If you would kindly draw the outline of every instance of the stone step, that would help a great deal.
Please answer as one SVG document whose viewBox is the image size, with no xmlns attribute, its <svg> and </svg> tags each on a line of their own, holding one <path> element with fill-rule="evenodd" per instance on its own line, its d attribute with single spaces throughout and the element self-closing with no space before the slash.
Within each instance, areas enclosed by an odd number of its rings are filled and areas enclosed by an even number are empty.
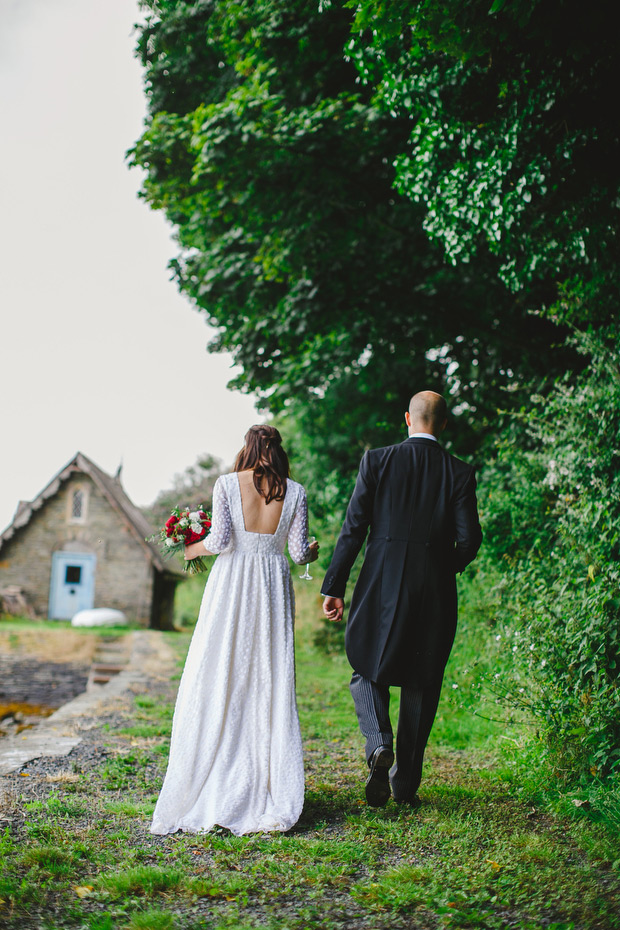
<svg viewBox="0 0 620 930">
<path fill-rule="evenodd" d="M 110 647 L 108 643 L 105 649 L 97 649 L 90 669 L 87 686 L 87 690 L 92 690 L 93 687 L 108 684 L 111 679 L 127 668 L 128 657 L 124 648 L 115 649 Z"/>
<path fill-rule="evenodd" d="M 118 665 L 120 664 L 113 664 L 94 662 L 91 667 L 91 673 L 114 675 L 119 673 L 126 668 L 126 664 Z"/>
</svg>

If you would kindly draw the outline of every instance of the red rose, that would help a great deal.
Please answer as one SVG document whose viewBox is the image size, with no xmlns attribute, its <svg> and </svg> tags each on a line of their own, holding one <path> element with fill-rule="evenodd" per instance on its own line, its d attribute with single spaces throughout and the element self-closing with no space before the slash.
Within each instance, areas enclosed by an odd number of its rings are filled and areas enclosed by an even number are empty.
<svg viewBox="0 0 620 930">
<path fill-rule="evenodd" d="M 177 525 L 180 519 L 173 513 L 168 519 L 165 524 L 165 536 L 170 538 L 176 535 Z"/>
<path fill-rule="evenodd" d="M 204 532 L 200 534 L 195 533 L 191 530 L 187 530 L 185 536 L 185 544 L 189 545 L 202 539 L 203 539 L 206 534 Z"/>
</svg>

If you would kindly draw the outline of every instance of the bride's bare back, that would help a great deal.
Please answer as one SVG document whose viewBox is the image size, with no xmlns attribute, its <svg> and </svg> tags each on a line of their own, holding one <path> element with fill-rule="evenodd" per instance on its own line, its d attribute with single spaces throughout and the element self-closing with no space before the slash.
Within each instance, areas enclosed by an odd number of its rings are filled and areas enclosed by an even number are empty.
<svg viewBox="0 0 620 930">
<path fill-rule="evenodd" d="M 283 500 L 272 500 L 268 505 L 264 497 L 258 493 L 253 482 L 253 470 L 237 472 L 241 494 L 242 508 L 245 528 L 247 532 L 273 535 L 277 530 L 283 506 Z"/>
</svg>

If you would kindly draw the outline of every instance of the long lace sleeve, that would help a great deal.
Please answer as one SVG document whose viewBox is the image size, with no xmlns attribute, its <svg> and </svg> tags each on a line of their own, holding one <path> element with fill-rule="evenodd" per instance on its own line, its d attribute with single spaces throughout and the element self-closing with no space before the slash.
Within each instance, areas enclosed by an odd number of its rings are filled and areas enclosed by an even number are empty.
<svg viewBox="0 0 620 930">
<path fill-rule="evenodd" d="M 214 554 L 218 554 L 224 550 L 230 542 L 232 529 L 232 519 L 228 500 L 222 479 L 218 477 L 213 490 L 212 517 L 212 525 L 209 533 L 202 542 L 206 550 Z"/>
<path fill-rule="evenodd" d="M 292 521 L 290 525 L 288 539 L 288 547 L 291 557 L 296 564 L 304 564 L 309 560 L 310 552 L 308 538 L 308 517 L 307 502 L 305 491 L 301 487 L 298 499 L 296 510 Z"/>
</svg>

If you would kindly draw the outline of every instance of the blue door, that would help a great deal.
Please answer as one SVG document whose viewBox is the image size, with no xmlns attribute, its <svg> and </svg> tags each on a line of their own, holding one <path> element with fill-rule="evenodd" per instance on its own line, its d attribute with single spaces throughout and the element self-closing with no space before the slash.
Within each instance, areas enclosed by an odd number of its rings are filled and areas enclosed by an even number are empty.
<svg viewBox="0 0 620 930">
<path fill-rule="evenodd" d="M 49 617 L 53 619 L 69 619 L 80 610 L 92 608 L 94 603 L 94 589 L 96 556 L 91 554 L 59 551 L 52 555 L 52 565 L 49 606 Z"/>
</svg>

